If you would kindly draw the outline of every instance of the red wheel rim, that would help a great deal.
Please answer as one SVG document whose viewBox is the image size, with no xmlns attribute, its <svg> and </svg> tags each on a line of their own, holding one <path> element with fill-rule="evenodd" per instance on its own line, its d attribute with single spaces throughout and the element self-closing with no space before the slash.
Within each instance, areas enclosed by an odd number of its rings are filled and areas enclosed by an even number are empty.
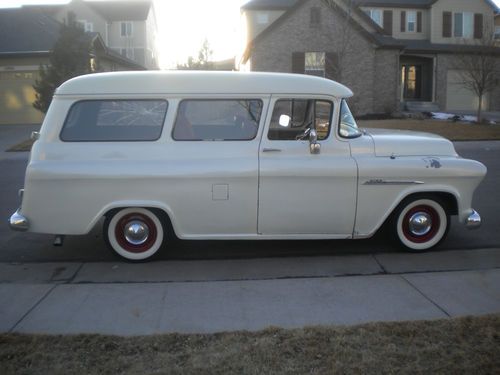
<svg viewBox="0 0 500 375">
<path fill-rule="evenodd" d="M 134 253 L 142 253 L 148 251 L 153 245 L 156 241 L 157 237 L 157 231 L 155 223 L 148 216 L 138 213 L 131 213 L 121 218 L 116 225 L 115 230 L 115 237 L 119 245 L 125 250 Z M 142 222 L 147 226 L 149 230 L 149 234 L 147 239 L 143 244 L 137 245 L 133 244 L 128 241 L 125 236 L 125 227 L 131 220 L 137 220 Z"/>
<path fill-rule="evenodd" d="M 425 205 L 419 205 L 409 210 L 405 215 L 403 219 L 402 226 L 403 233 L 406 239 L 412 242 L 417 243 L 424 243 L 429 241 L 435 236 L 439 229 L 441 224 L 439 215 L 433 207 Z M 410 228 L 410 218 L 417 213 L 423 213 L 427 214 L 430 218 L 431 222 L 431 226 L 429 231 L 422 235 L 418 235 L 412 232 Z"/>
</svg>

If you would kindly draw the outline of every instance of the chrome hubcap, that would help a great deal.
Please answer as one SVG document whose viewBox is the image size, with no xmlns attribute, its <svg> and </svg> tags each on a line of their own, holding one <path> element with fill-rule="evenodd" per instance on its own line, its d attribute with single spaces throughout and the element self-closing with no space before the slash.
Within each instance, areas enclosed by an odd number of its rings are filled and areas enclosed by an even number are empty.
<svg viewBox="0 0 500 375">
<path fill-rule="evenodd" d="M 416 236 L 422 236 L 427 234 L 431 229 L 432 225 L 432 221 L 430 215 L 424 212 L 417 212 L 410 217 L 409 222 L 409 229 L 412 234 Z"/>
<path fill-rule="evenodd" d="M 146 242 L 148 238 L 149 234 L 149 228 L 143 221 L 133 220 L 126 224 L 124 230 L 125 239 L 132 245 L 140 245 Z"/>
</svg>

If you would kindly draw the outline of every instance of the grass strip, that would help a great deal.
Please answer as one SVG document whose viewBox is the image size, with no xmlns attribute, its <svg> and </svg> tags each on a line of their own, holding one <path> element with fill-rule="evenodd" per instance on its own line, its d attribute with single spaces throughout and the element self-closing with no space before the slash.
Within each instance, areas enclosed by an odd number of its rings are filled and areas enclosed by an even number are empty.
<svg viewBox="0 0 500 375">
<path fill-rule="evenodd" d="M 30 151 L 32 146 L 34 142 L 34 140 L 29 139 L 13 146 L 6 150 L 8 152 L 23 152 Z"/>
<path fill-rule="evenodd" d="M 358 126 L 362 128 L 381 128 L 397 130 L 406 130 L 426 132 L 437 134 L 453 141 L 467 141 L 490 140 L 500 140 L 500 125 L 488 125 L 458 122 L 433 120 L 397 119 L 390 119 L 388 120 L 362 120 L 358 121 Z"/>
<path fill-rule="evenodd" d="M 500 372 L 500 314 L 485 316 L 425 321 L 374 323 L 348 327 L 332 327 L 322 326 L 299 329 L 285 329 L 271 328 L 257 332 L 232 332 L 212 334 L 170 334 L 128 337 L 100 335 L 46 335 L 0 334 L 0 373 L 5 374 L 172 374 L 330 374 L 334 373 L 377 374 L 395 373 L 400 374 L 491 374 Z"/>
</svg>

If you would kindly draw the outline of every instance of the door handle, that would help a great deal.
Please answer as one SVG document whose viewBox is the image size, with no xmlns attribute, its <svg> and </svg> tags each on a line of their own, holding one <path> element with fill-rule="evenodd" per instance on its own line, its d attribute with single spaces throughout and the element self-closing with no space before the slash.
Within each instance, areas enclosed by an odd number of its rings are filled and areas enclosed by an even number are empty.
<svg viewBox="0 0 500 375">
<path fill-rule="evenodd" d="M 279 152 L 283 151 L 281 149 L 273 148 L 263 148 L 263 150 L 261 151 L 266 152 Z"/>
</svg>

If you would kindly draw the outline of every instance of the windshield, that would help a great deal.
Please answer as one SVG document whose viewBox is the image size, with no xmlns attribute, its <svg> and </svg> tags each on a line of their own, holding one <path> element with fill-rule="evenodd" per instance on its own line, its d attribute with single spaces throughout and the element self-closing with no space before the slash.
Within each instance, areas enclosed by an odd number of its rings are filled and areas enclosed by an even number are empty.
<svg viewBox="0 0 500 375">
<path fill-rule="evenodd" d="M 354 138 L 359 136 L 362 134 L 358 127 L 354 118 L 349 108 L 345 99 L 343 98 L 340 111 L 340 123 L 339 132 L 340 136 L 347 138 Z"/>
</svg>

